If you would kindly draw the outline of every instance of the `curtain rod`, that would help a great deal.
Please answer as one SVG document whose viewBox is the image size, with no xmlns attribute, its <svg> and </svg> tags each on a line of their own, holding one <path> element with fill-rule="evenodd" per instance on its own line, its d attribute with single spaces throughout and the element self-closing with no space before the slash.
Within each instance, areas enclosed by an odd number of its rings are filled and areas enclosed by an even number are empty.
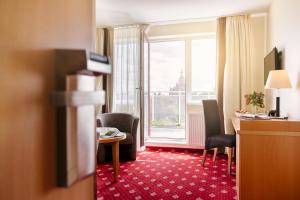
<svg viewBox="0 0 300 200">
<path fill-rule="evenodd" d="M 161 21 L 145 23 L 131 24 L 118 25 L 108 26 L 98 26 L 95 28 L 120 28 L 124 27 L 144 26 L 151 25 L 149 26 L 156 25 L 166 25 L 173 24 L 186 23 L 205 22 L 212 21 L 222 17 L 230 17 L 235 16 L 248 15 L 251 17 L 260 17 L 267 16 L 267 12 L 260 12 L 258 13 L 244 13 L 229 15 L 225 15 L 216 17 L 204 18 L 199 18 L 187 19 L 177 20 Z"/>
<path fill-rule="evenodd" d="M 96 26 L 96 28 L 113 28 L 111 29 L 121 28 L 136 27 L 140 26 L 140 27 L 144 26 L 148 26 L 149 24 L 142 23 L 139 23 L 135 24 L 129 24 L 119 25 L 105 26 Z"/>
<path fill-rule="evenodd" d="M 216 17 L 204 18 L 198 18 L 188 19 L 176 20 L 164 21 L 152 22 L 148 23 L 152 26 L 153 25 L 167 25 L 171 24 L 188 23 L 205 22 L 213 21 L 219 18 L 224 17 L 228 17 L 244 15 L 249 15 L 251 17 L 256 17 L 267 16 L 267 12 L 262 12 L 258 13 L 254 13 L 250 14 L 245 13 L 230 15 L 225 15 Z"/>
</svg>

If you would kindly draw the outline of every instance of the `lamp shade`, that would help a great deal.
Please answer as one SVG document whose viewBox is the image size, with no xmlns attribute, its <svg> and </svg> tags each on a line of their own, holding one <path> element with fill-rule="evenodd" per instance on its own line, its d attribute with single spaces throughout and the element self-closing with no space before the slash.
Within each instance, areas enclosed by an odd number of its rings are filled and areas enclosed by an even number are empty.
<svg viewBox="0 0 300 200">
<path fill-rule="evenodd" d="M 288 74 L 286 70 L 272 70 L 271 72 L 270 70 L 268 77 L 265 87 L 265 89 L 272 89 L 287 88 L 291 88 L 291 85 Z"/>
</svg>

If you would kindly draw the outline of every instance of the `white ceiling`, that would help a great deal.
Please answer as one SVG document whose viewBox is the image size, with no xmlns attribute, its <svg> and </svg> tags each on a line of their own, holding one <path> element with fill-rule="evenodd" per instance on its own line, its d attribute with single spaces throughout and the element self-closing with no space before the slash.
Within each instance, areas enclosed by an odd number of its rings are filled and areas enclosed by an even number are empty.
<svg viewBox="0 0 300 200">
<path fill-rule="evenodd" d="M 209 18 L 250 12 L 259 12 L 265 10 L 270 4 L 272 0 L 96 0 L 96 18 L 97 26 L 107 26 L 140 23 L 146 23 L 179 20 Z"/>
</svg>

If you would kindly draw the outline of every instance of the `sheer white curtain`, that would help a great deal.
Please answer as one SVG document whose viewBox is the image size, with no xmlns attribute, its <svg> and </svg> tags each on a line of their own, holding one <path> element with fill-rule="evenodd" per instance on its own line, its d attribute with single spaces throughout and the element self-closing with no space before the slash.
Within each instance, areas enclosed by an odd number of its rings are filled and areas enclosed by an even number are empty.
<svg viewBox="0 0 300 200">
<path fill-rule="evenodd" d="M 127 27 L 119 27 L 114 29 L 114 45 L 113 76 L 113 112 L 124 112 L 134 114 L 138 114 L 139 110 L 139 90 L 138 90 L 140 82 L 139 83 L 140 67 L 140 26 L 129 26 Z"/>
<path fill-rule="evenodd" d="M 234 132 L 231 121 L 231 118 L 234 114 L 236 110 L 241 109 L 245 109 L 246 105 L 245 104 L 244 95 L 253 92 L 254 87 L 253 86 L 254 75 L 252 46 L 253 46 L 252 32 L 251 27 L 248 16 L 236 16 L 232 17 L 226 17 L 226 60 L 224 76 L 223 101 L 224 120 L 225 130 L 226 134 L 230 134 Z"/>
</svg>

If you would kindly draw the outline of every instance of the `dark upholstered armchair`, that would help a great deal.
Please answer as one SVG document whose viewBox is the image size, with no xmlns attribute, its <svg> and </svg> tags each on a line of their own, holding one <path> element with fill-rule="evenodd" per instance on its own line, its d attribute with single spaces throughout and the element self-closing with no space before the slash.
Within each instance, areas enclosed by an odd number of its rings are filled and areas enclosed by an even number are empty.
<svg viewBox="0 0 300 200">
<path fill-rule="evenodd" d="M 104 113 L 106 114 L 101 114 L 97 119 L 97 126 L 100 127 L 112 127 L 116 128 L 120 131 L 126 133 L 126 139 L 121 141 L 120 140 L 120 145 L 119 149 L 120 159 L 133 160 L 137 159 L 136 158 L 136 138 L 137 130 L 139 119 L 135 117 L 132 115 L 124 113 Z M 97 156 L 97 163 L 101 163 L 112 160 L 112 149 L 111 144 L 100 144 L 98 145 Z"/>
<path fill-rule="evenodd" d="M 225 135 L 227 134 L 221 132 L 221 125 L 220 114 L 218 108 L 217 101 L 215 100 L 203 100 L 203 105 L 205 124 L 205 148 L 203 154 L 203 158 L 202 165 L 204 165 L 206 157 L 207 150 L 212 149 L 214 149 L 214 154 L 213 161 L 215 161 L 216 156 L 218 149 L 219 148 L 228 147 L 228 172 L 230 175 L 231 171 L 231 161 L 233 150 L 236 144 L 236 136 L 234 135 Z"/>
</svg>

